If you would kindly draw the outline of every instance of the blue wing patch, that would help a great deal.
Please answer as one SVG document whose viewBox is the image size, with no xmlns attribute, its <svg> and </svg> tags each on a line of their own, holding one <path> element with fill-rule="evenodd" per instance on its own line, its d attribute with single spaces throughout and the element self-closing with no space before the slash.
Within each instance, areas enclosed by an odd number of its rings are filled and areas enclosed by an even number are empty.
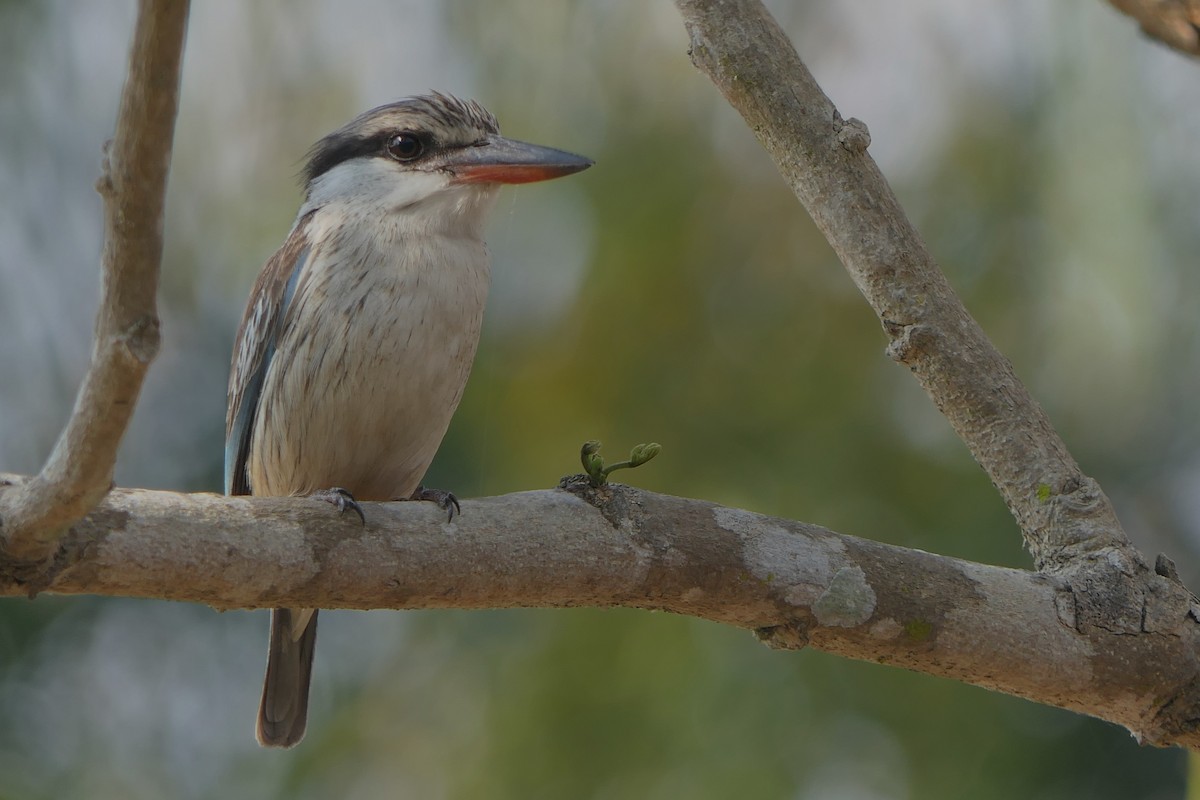
<svg viewBox="0 0 1200 800">
<path fill-rule="evenodd" d="M 262 354 L 244 380 L 234 416 L 229 420 L 224 452 L 225 494 L 230 495 L 246 495 L 252 492 L 246 472 L 251 441 L 265 377 L 275 354 L 280 329 L 290 306 L 301 273 L 310 253 L 310 246 L 304 246 L 297 255 L 271 323 L 264 326 L 265 342 L 259 345 L 262 349 Z M 238 348 L 247 347 L 247 342 L 239 341 Z M 235 372 L 238 357 L 235 353 Z"/>
</svg>

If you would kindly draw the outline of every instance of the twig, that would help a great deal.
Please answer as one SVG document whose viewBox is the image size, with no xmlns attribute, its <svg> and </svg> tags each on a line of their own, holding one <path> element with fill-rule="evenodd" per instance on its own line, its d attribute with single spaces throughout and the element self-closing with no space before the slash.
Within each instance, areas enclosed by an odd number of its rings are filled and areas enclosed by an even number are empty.
<svg viewBox="0 0 1200 800">
<path fill-rule="evenodd" d="M 1109 0 L 1114 7 L 1136 20 L 1145 34 L 1180 52 L 1193 56 L 1200 56 L 1200 0 Z"/>
<path fill-rule="evenodd" d="M 99 502 L 111 487 L 117 449 L 131 416 L 145 374 L 159 347 L 159 324 L 155 303 L 162 248 L 163 206 L 176 115 L 181 60 L 189 3 L 185 0 L 141 0 L 132 43 L 129 64 L 113 141 L 106 149 L 104 171 L 96 187 L 105 200 L 105 236 L 101 301 L 96 323 L 92 361 L 79 392 L 72 415 L 41 472 L 30 480 L 0 490 L 0 546 L 11 559 L 40 560 L 52 553 L 61 534 Z"/>
</svg>

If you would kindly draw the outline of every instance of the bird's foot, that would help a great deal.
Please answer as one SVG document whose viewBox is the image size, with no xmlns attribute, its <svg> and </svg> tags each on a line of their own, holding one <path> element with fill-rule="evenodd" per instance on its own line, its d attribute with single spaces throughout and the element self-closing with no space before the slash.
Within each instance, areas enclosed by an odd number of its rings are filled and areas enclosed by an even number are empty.
<svg viewBox="0 0 1200 800">
<path fill-rule="evenodd" d="M 356 512 L 365 526 L 365 515 L 361 507 L 348 490 L 340 487 L 331 488 L 317 491 L 309 495 L 310 498 L 317 499 L 331 504 L 337 507 L 339 514 L 344 514 L 347 508 Z"/>
<path fill-rule="evenodd" d="M 421 486 L 408 498 L 395 498 L 401 501 L 427 501 L 436 503 L 440 509 L 448 512 L 448 521 L 452 521 L 456 513 L 461 515 L 461 509 L 458 499 L 452 492 L 438 489 L 428 489 Z"/>
</svg>

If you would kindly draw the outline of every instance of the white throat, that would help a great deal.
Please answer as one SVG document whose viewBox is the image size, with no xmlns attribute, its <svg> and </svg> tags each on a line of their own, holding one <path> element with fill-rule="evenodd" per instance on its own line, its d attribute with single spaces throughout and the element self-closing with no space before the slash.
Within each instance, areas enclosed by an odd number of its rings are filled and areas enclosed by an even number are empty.
<svg viewBox="0 0 1200 800">
<path fill-rule="evenodd" d="M 308 189 L 306 201 L 299 211 L 298 218 L 315 209 L 322 209 L 350 224 L 365 224 L 368 228 L 381 225 L 404 237 L 442 236 L 482 240 L 486 220 L 495 203 L 499 187 L 495 184 L 456 184 L 449 173 L 406 168 L 382 157 L 353 159 L 338 165 L 315 179 Z"/>
</svg>

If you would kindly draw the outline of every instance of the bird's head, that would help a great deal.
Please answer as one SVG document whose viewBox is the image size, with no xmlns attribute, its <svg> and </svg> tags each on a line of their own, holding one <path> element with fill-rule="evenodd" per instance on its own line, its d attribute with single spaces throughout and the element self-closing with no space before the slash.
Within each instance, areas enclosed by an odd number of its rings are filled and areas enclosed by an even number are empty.
<svg viewBox="0 0 1200 800">
<path fill-rule="evenodd" d="M 500 137 L 496 118 L 478 103 L 436 93 L 406 99 L 369 110 L 319 141 L 311 150 L 304 172 L 307 210 L 339 202 L 366 212 L 375 211 L 479 226 L 500 185 L 541 181 L 574 173 L 590 167 L 593 161 L 571 153 Z"/>
</svg>

